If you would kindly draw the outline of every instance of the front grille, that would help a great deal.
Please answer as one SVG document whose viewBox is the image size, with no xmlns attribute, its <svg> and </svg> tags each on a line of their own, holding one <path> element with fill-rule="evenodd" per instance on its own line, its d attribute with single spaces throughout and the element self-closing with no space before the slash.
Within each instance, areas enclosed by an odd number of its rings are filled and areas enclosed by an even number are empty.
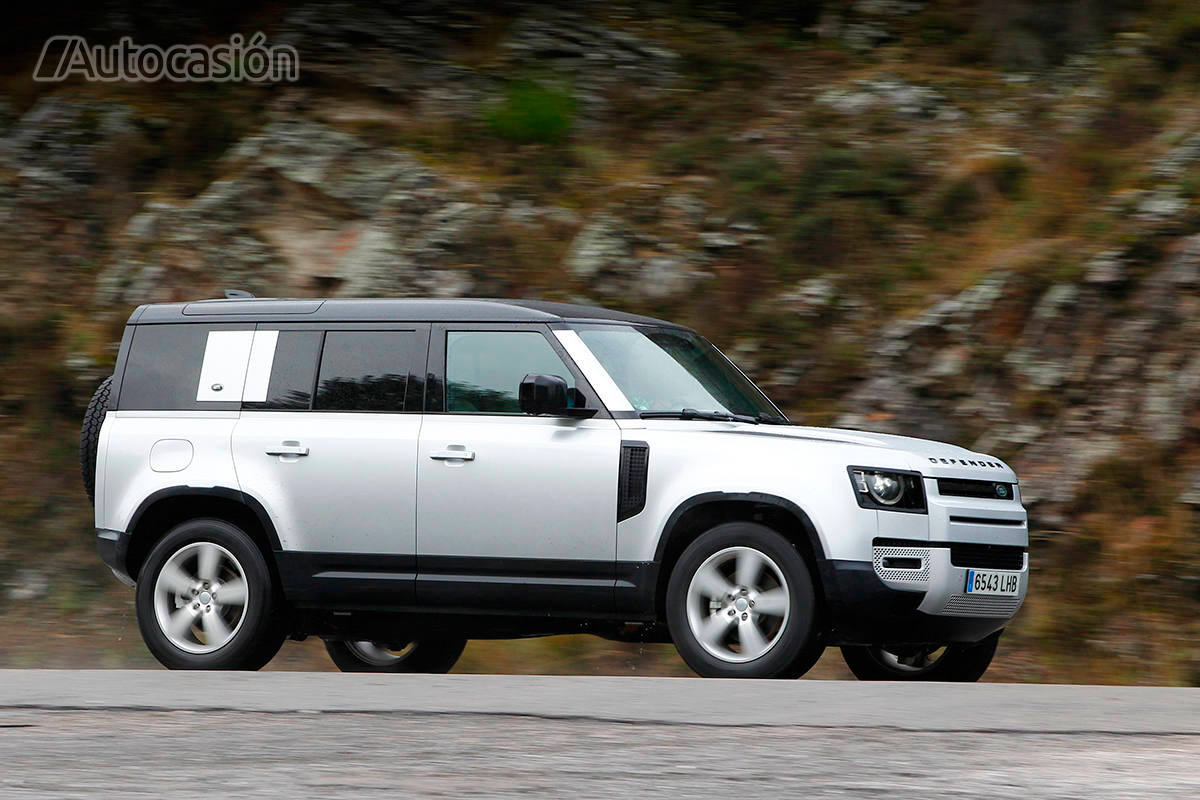
<svg viewBox="0 0 1200 800">
<path fill-rule="evenodd" d="M 951 543 L 950 547 L 951 551 L 951 562 L 955 567 L 1019 571 L 1024 568 L 1025 552 L 1023 547 L 967 543 Z"/>
<path fill-rule="evenodd" d="M 948 496 L 1008 500 L 1013 500 L 1015 496 L 1014 485 L 1010 483 L 952 478 L 938 478 L 937 482 L 939 495 Z"/>
<path fill-rule="evenodd" d="M 1012 616 L 1019 608 L 1021 604 L 1021 599 L 1017 597 L 956 594 L 950 597 L 941 611 L 942 615 L 976 617 L 999 617 L 1006 618 Z"/>
</svg>

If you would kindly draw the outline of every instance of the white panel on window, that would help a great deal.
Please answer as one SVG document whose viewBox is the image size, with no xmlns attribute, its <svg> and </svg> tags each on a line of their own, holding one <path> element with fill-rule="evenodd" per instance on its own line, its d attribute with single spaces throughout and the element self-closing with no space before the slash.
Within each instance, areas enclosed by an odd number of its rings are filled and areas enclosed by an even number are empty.
<svg viewBox="0 0 1200 800">
<path fill-rule="evenodd" d="M 255 331 L 215 331 L 209 332 L 196 395 L 197 402 L 240 402 Z"/>
<path fill-rule="evenodd" d="M 242 398 L 243 402 L 266 402 L 267 396 L 279 332 L 275 330 L 261 330 L 255 332 L 249 359 L 249 364 Z"/>
<path fill-rule="evenodd" d="M 633 406 L 587 346 L 575 331 L 557 329 L 554 333 L 562 345 L 577 365 L 609 411 L 633 411 Z"/>
</svg>

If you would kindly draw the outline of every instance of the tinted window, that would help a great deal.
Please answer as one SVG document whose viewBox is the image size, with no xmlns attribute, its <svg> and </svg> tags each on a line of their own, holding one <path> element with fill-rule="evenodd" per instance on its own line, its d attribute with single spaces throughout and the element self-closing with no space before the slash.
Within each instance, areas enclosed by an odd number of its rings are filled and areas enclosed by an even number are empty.
<svg viewBox="0 0 1200 800">
<path fill-rule="evenodd" d="M 321 348 L 322 333 L 318 331 L 280 331 L 275 348 L 265 402 L 245 402 L 242 407 L 249 409 L 288 410 L 309 409 L 311 402 Z"/>
<path fill-rule="evenodd" d="M 556 375 L 564 379 L 571 389 L 575 386 L 574 377 L 543 335 L 535 332 L 479 331 L 479 332 L 447 332 L 446 411 L 465 413 L 520 413 L 519 388 L 521 380 L 528 374 Z"/>
<path fill-rule="evenodd" d="M 229 381 L 229 402 L 198 401 L 198 390 L 210 332 L 243 330 L 248 341 L 252 333 L 246 326 L 178 325 L 146 325 L 136 327 L 122 380 L 119 404 L 121 409 L 144 410 L 237 409 L 240 394 L 234 382 Z M 229 364 L 232 372 L 237 373 L 238 364 Z M 244 360 L 239 367 L 244 374 Z"/>
<path fill-rule="evenodd" d="M 318 385 L 314 408 L 322 410 L 369 411 L 403 411 L 408 377 L 416 355 L 416 334 L 412 331 L 379 331 L 375 332 L 331 331 L 326 333 L 321 359 Z"/>
</svg>

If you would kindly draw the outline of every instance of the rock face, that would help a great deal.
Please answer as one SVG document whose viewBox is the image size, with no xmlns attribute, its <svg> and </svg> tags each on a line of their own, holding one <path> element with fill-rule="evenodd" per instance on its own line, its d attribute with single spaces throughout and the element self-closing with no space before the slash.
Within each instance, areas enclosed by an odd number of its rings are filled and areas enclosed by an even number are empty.
<svg viewBox="0 0 1200 800">
<path fill-rule="evenodd" d="M 1131 438 L 1165 449 L 1193 441 L 1200 397 L 1200 243 L 1192 218 L 1194 171 L 1200 160 L 1200 134 L 1189 130 L 1166 138 L 1137 189 L 1114 197 L 1106 219 L 1123 234 L 1078 255 L 1077 270 L 1034 285 L 1017 269 L 994 270 L 955 296 L 939 298 L 910 318 L 880 322 L 851 275 L 823 265 L 819 274 L 790 273 L 775 243 L 789 235 L 785 228 L 737 214 L 706 193 L 723 168 L 678 179 L 647 174 L 592 194 L 571 210 L 557 207 L 526 187 L 498 189 L 473 172 L 423 154 L 399 135 L 379 137 L 354 124 L 373 117 L 337 116 L 354 102 L 310 86 L 282 93 L 268 104 L 263 124 L 237 137 L 216 162 L 214 179 L 191 194 L 139 193 L 137 160 L 156 127 L 135 105 L 56 92 L 19 115 L 0 98 L 0 247 L 10 258 L 0 268 L 0 309 L 35 284 L 51 290 L 80 279 L 75 270 L 96 268 L 95 305 L 113 308 L 194 296 L 196 286 L 240 287 L 254 292 L 365 296 L 552 294 L 667 314 L 677 309 L 697 320 L 726 301 L 764 328 L 783 322 L 775 342 L 738 330 L 731 336 L 768 386 L 794 399 L 822 362 L 801 344 L 821 336 L 864 356 L 854 378 L 839 380 L 839 424 L 958 441 L 1007 459 L 1022 470 L 1026 500 L 1048 509 L 1067 507 L 1097 464 L 1123 451 Z M 571 90 L 584 125 L 602 128 L 620 97 L 675 98 L 695 67 L 628 17 L 540 6 L 519 9 L 497 30 L 488 55 L 463 64 L 454 61 L 487 20 L 474 10 L 421 2 L 389 5 L 307 4 L 286 12 L 273 41 L 295 45 L 315 79 L 370 90 L 374 119 L 474 121 L 514 77 L 550 75 Z M 874 68 L 805 93 L 803 102 L 837 113 L 840 124 L 887 117 L 884 130 L 904 129 L 915 152 L 936 152 L 935 140 L 968 116 L 1020 124 L 1019 103 L 1004 96 L 982 110 L 951 81 L 932 86 Z M 864 0 L 825 12 L 818 33 L 862 52 L 886 44 L 921 3 Z M 1072 106 L 1096 90 L 1094 68 L 1075 58 L 1055 72 L 1062 84 L 1044 88 L 1065 131 L 1087 124 L 1093 105 Z M 730 134 L 729 141 L 760 155 L 808 145 L 791 115 Z M 905 183 L 846 169 L 827 190 L 838 199 L 872 195 L 893 202 Z M 556 271 L 550 288 L 520 274 L 533 242 Z M 85 383 L 98 368 L 94 358 L 72 352 L 63 367 Z M 897 247 L 922 237 L 916 214 L 897 222 Z M 1150 242 L 1166 255 L 1150 258 L 1129 242 Z M 768 165 L 745 188 L 779 179 Z M 1017 153 L 1002 142 L 985 148 L 990 158 Z M 799 95 L 772 95 L 772 102 L 793 103 Z M 752 286 L 743 297 L 729 287 Z"/>
<path fill-rule="evenodd" d="M 830 89 L 819 95 L 817 101 L 843 113 L 854 114 L 863 113 L 879 108 L 888 109 L 902 116 L 914 118 L 926 118 L 947 122 L 961 120 L 965 115 L 962 111 L 949 104 L 945 97 L 931 88 L 912 84 L 898 78 L 882 78 L 878 79 L 856 81 L 851 87 Z"/>
<path fill-rule="evenodd" d="M 564 259 L 564 265 L 572 278 L 587 285 L 589 292 L 602 299 L 637 298 L 642 301 L 659 302 L 668 301 L 689 292 L 707 277 L 700 267 L 707 262 L 706 258 L 669 241 L 639 235 L 630 225 L 607 211 L 598 214 L 583 227 L 572 241 Z"/>
<path fill-rule="evenodd" d="M 302 5 L 287 14 L 274 41 L 295 47 L 302 55 L 303 70 L 399 95 L 411 96 L 434 85 L 457 81 L 469 77 L 469 72 L 448 63 L 448 51 L 453 32 L 473 28 L 477 21 L 467 8 L 460 10 L 451 5 L 432 7 L 427 3 L 381 4 L 358 4 L 336 2 Z"/>
<path fill-rule="evenodd" d="M 1012 275 L 995 275 L 915 318 L 889 327 L 874 355 L 878 376 L 867 379 L 847 400 L 856 411 L 841 418 L 839 424 L 945 438 L 1008 458 L 1021 475 L 1024 500 L 1032 506 L 1069 504 L 1096 464 L 1120 453 L 1130 431 L 1164 448 L 1178 445 L 1194 428 L 1192 417 L 1200 407 L 1200 292 L 1197 282 L 1200 247 L 1197 237 L 1188 237 L 1175 256 L 1146 278 L 1125 307 L 1113 305 L 1100 293 L 1109 280 L 1096 281 L 1090 267 L 1081 283 L 1055 284 L 1044 291 L 1027 316 L 1016 346 L 1003 353 L 991 345 L 998 318 L 1019 305 L 1022 288 Z M 1050 420 L 1032 421 L 1026 408 L 1038 402 L 1057 412 Z"/>
<path fill-rule="evenodd" d="M 664 87 L 674 84 L 679 79 L 677 54 L 664 46 L 650 42 L 630 33 L 606 27 L 583 15 L 559 9 L 537 11 L 518 20 L 504 46 L 515 62 L 526 64 L 536 62 L 561 74 L 568 74 L 585 80 L 593 86 L 619 81 L 633 84 Z"/>
<path fill-rule="evenodd" d="M 133 110 L 121 103 L 103 102 L 66 95 L 52 95 L 43 99 L 8 129 L 0 153 L 7 165 L 18 170 L 22 178 L 34 181 L 47 189 L 67 192 L 92 185 L 103 176 L 111 176 L 113 164 L 110 160 L 123 150 L 136 147 L 135 141 L 140 135 L 133 123 Z"/>
<path fill-rule="evenodd" d="M 54 296 L 69 289 L 79 278 L 76 271 L 89 269 L 104 246 L 104 226 L 128 216 L 135 210 L 136 161 L 144 154 L 145 136 L 135 123 L 134 109 L 124 103 L 91 99 L 67 93 L 43 97 L 18 119 L 9 121 L 0 140 L 0 251 L 5 255 L 0 270 L 0 315 L 29 312 L 28 296 Z"/>
<path fill-rule="evenodd" d="M 358 296 L 469 293 L 472 277 L 453 270 L 472 231 L 489 223 L 496 213 L 492 205 L 475 201 L 477 187 L 450 181 L 405 152 L 370 147 L 356 137 L 309 120 L 289 120 L 273 123 L 237 144 L 225 160 L 234 177 L 215 182 L 191 202 L 180 206 L 151 203 L 131 220 L 121 238 L 122 244 L 100 282 L 100 300 L 105 303 L 138 303 L 166 299 L 192 274 L 217 275 L 225 284 L 265 292 L 286 285 Z M 173 286 L 168 275 L 182 282 Z"/>
</svg>

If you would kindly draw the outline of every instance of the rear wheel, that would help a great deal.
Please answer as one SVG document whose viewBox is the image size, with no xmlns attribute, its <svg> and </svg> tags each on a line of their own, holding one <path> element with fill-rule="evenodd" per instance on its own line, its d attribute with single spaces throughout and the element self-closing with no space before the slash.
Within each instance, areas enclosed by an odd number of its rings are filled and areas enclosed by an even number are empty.
<svg viewBox="0 0 1200 800">
<path fill-rule="evenodd" d="M 795 678 L 809 669 L 824 649 L 816 628 L 815 591 L 806 561 L 792 544 L 777 532 L 756 523 L 735 522 L 719 525 L 699 537 L 684 551 L 672 572 L 667 593 L 667 618 L 672 637 L 685 663 L 703 677 Z"/>
<path fill-rule="evenodd" d="M 998 631 L 980 642 L 938 645 L 882 646 L 845 646 L 841 647 L 844 660 L 856 677 L 861 680 L 977 682 L 987 670 L 994 656 L 1002 631 Z"/>
<path fill-rule="evenodd" d="M 148 649 L 165 666 L 172 669 L 226 669 L 257 670 L 271 660 L 281 647 L 285 635 L 276 614 L 278 602 L 268 566 L 261 551 L 245 532 L 230 523 L 214 519 L 199 519 L 180 524 L 155 545 L 137 577 L 136 603 L 139 627 Z"/>
<path fill-rule="evenodd" d="M 389 642 L 326 640 L 325 646 L 333 662 L 344 672 L 406 673 L 446 673 L 455 665 L 466 645 L 466 639 L 448 637 L 444 638 L 424 638 L 408 642 Z"/>
</svg>

